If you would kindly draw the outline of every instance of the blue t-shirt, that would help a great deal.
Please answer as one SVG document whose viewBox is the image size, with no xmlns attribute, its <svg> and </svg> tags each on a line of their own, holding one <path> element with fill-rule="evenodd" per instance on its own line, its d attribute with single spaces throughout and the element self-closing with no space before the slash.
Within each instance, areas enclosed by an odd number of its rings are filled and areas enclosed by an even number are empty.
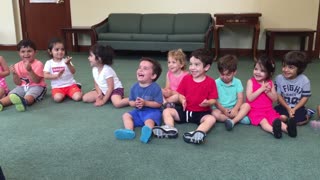
<svg viewBox="0 0 320 180">
<path fill-rule="evenodd" d="M 221 105 L 226 108 L 233 108 L 236 104 L 238 100 L 238 93 L 239 93 L 243 92 L 243 88 L 242 84 L 240 80 L 234 77 L 231 83 L 229 84 L 224 83 L 221 79 L 221 78 L 216 79 L 216 85 L 218 90 L 218 94 L 219 96 L 218 100 Z M 215 106 L 212 107 L 215 108 Z"/>
<path fill-rule="evenodd" d="M 161 88 L 156 82 L 151 83 L 149 86 L 145 87 L 141 87 L 138 82 L 132 86 L 130 90 L 129 101 L 134 101 L 139 97 L 147 101 L 153 101 L 157 102 L 161 104 L 163 103 L 163 97 L 162 93 Z M 152 108 L 144 106 L 141 110 L 150 109 L 155 109 L 153 108 Z"/>
</svg>

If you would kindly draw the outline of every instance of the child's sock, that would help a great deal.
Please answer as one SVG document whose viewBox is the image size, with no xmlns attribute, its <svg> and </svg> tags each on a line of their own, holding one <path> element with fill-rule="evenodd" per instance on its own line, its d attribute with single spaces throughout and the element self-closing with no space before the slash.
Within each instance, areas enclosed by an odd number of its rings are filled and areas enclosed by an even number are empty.
<svg viewBox="0 0 320 180">
<path fill-rule="evenodd" d="M 225 122 L 225 126 L 226 130 L 231 131 L 232 130 L 234 126 L 234 122 L 230 119 L 227 119 Z"/>
<path fill-rule="evenodd" d="M 152 129 L 147 126 L 143 126 L 141 130 L 141 134 L 140 141 L 143 143 L 148 143 L 149 140 L 152 134 Z"/>
<path fill-rule="evenodd" d="M 127 129 L 119 129 L 115 131 L 114 134 L 117 139 L 122 140 L 130 140 L 135 138 L 135 132 L 133 130 Z"/>
<path fill-rule="evenodd" d="M 247 117 L 249 116 L 245 116 L 241 121 L 240 119 L 240 123 L 243 124 L 250 125 L 250 123 L 251 123 L 249 118 Z"/>
</svg>

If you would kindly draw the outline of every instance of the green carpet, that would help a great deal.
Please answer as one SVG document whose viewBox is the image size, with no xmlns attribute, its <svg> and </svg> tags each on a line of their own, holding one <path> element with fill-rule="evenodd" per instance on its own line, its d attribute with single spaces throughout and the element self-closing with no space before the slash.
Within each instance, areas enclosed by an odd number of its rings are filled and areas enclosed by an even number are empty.
<svg viewBox="0 0 320 180">
<path fill-rule="evenodd" d="M 291 138 L 285 135 L 279 140 L 257 127 L 245 125 L 238 125 L 230 132 L 225 130 L 224 124 L 218 123 L 207 136 L 206 143 L 202 145 L 193 145 L 185 143 L 182 138 L 183 132 L 194 130 L 196 126 L 192 124 L 176 125 L 181 135 L 176 139 L 157 139 L 153 138 L 149 144 L 142 144 L 139 140 L 141 127 L 135 129 L 137 137 L 131 141 L 120 141 L 115 139 L 113 135 L 114 130 L 123 127 L 121 115 L 132 108 L 115 109 L 110 103 L 102 107 L 97 108 L 90 104 L 68 100 L 59 104 L 52 101 L 49 87 L 46 99 L 28 108 L 26 112 L 17 112 L 13 106 L 7 107 L 0 114 L 0 165 L 7 179 L 22 180 L 102 179 L 220 179 L 318 179 L 320 175 L 320 132 L 313 131 L 309 125 L 298 127 L 298 138 Z M 123 54 L 116 57 L 113 67 L 124 85 L 126 97 L 131 86 L 136 80 L 135 72 L 141 56 L 150 56 L 160 61 L 164 70 L 158 82 L 163 87 L 165 82 L 165 74 L 167 70 L 166 54 Z M 90 67 L 87 59 L 88 53 L 71 53 L 76 70 L 75 79 L 82 83 L 83 91 L 87 92 L 93 88 L 93 81 Z M 313 95 L 306 106 L 314 109 L 319 102 L 318 92 L 320 92 L 319 77 L 319 59 L 307 67 L 305 74 L 311 79 Z M 251 58 L 240 58 L 237 77 L 241 79 L 245 87 L 246 81 L 252 76 L 253 62 Z M 4 56 L 10 66 L 19 60 L 17 52 L 0 51 L 0 55 Z M 219 77 L 214 63 L 208 74 L 215 78 Z M 49 58 L 44 51 L 38 53 L 37 57 L 44 62 Z M 7 77 L 10 88 L 14 87 L 11 76 Z M 276 74 L 280 73 L 280 65 L 278 60 Z"/>
</svg>

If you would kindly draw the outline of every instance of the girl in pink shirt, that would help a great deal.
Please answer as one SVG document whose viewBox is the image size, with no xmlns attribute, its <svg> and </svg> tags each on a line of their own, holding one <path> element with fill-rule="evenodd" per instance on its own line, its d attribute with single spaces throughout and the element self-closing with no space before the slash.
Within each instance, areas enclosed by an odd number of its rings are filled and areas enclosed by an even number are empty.
<svg viewBox="0 0 320 180">
<path fill-rule="evenodd" d="M 164 106 L 167 107 L 174 107 L 173 99 L 171 98 L 177 89 L 181 81 L 188 73 L 186 70 L 186 56 L 182 49 L 178 49 L 176 50 L 172 50 L 168 52 L 168 71 L 166 77 L 166 83 L 165 88 L 161 89 L 164 97 Z"/>
<path fill-rule="evenodd" d="M 257 61 L 254 66 L 253 77 L 248 80 L 247 83 L 246 95 L 247 101 L 251 108 L 248 114 L 252 125 L 256 126 L 260 125 L 263 130 L 272 134 L 278 139 L 282 137 L 282 131 L 286 133 L 291 137 L 296 137 L 297 134 L 295 121 L 289 120 L 288 125 L 284 123 L 280 120 L 280 115 L 273 108 L 273 102 L 277 102 L 277 94 L 274 85 L 272 81 L 272 76 L 275 70 L 275 66 L 270 59 L 266 56 L 261 56 Z"/>
<path fill-rule="evenodd" d="M 9 90 L 9 89 L 6 82 L 5 77 L 9 75 L 10 73 L 9 67 L 8 66 L 5 60 L 1 55 L 0 57 L 0 99 L 4 97 L 8 94 Z"/>
</svg>

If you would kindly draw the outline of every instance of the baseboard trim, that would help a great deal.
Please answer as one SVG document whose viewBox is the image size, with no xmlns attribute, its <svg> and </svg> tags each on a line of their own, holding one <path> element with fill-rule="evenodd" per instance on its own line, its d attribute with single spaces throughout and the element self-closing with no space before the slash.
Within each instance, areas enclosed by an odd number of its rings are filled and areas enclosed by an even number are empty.
<svg viewBox="0 0 320 180">
<path fill-rule="evenodd" d="M 17 45 L 15 44 L 6 45 L 0 44 L 0 50 L 4 50 L 15 51 L 17 50 Z"/>
<path fill-rule="evenodd" d="M 219 55 L 220 57 L 226 54 L 232 54 L 240 57 L 241 56 L 252 56 L 253 51 L 251 50 L 253 49 L 245 49 L 227 48 L 221 48 L 219 52 Z M 16 45 L 6 45 L 0 44 L 0 50 L 3 50 L 16 51 Z M 274 54 L 275 58 L 283 57 L 285 53 L 286 53 L 292 50 L 274 50 Z M 82 52 L 88 52 L 91 46 L 87 45 L 80 45 L 79 47 L 79 51 Z M 265 53 L 265 50 L 257 50 L 258 56 Z M 320 55 L 316 55 L 314 50 L 313 53 L 312 58 L 316 58 Z M 212 50 L 214 52 L 215 52 L 213 48 Z"/>
<path fill-rule="evenodd" d="M 235 49 L 223 48 L 225 49 L 220 49 L 219 53 L 219 57 L 224 56 L 222 55 L 230 54 L 235 55 L 241 57 L 239 56 L 244 56 L 248 57 L 253 56 L 253 52 L 252 49 Z M 274 50 L 274 58 L 281 58 L 288 52 L 293 50 Z M 264 54 L 267 52 L 264 50 L 258 50 L 257 53 L 258 58 L 259 56 L 260 55 Z M 316 58 L 320 55 L 317 56 L 315 53 L 315 51 L 312 52 L 312 57 L 310 58 Z M 215 52 L 214 50 L 213 48 L 213 52 Z"/>
</svg>

